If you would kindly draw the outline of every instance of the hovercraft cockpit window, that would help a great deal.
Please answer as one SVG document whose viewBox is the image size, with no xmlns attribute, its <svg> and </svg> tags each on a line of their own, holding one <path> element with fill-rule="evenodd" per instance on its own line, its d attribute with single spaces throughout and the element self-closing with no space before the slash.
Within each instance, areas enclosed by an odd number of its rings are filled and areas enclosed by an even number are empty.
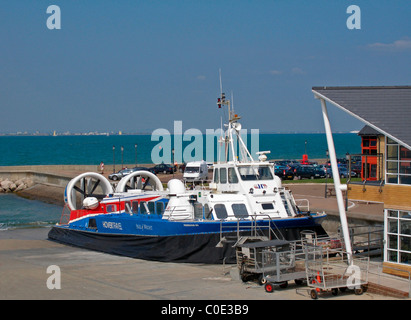
<svg viewBox="0 0 411 320">
<path fill-rule="evenodd" d="M 270 180 L 274 179 L 269 166 L 260 166 L 256 165 L 254 166 L 240 167 L 238 168 L 240 176 L 243 181 L 256 180 Z"/>
</svg>

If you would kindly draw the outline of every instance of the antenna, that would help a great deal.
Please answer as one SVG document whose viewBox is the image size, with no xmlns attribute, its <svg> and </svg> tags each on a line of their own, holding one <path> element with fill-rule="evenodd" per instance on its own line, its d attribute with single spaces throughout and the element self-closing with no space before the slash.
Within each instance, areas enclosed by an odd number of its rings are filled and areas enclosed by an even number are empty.
<svg viewBox="0 0 411 320">
<path fill-rule="evenodd" d="M 221 68 L 219 69 L 219 73 L 220 87 L 220 94 L 222 94 L 222 79 L 221 72 Z"/>
<path fill-rule="evenodd" d="M 231 91 L 231 105 L 232 111 L 234 114 L 234 104 L 233 91 Z"/>
</svg>

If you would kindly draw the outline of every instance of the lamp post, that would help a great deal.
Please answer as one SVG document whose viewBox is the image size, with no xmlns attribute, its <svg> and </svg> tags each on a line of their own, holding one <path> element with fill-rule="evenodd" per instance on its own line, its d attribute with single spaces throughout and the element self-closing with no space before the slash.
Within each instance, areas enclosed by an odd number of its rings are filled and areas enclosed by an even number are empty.
<svg viewBox="0 0 411 320">
<path fill-rule="evenodd" d="M 327 198 L 327 193 L 328 185 L 327 187 L 328 177 L 328 172 L 327 172 L 328 170 L 329 152 L 327 148 L 326 153 L 326 160 L 325 169 L 326 167 L 325 177 L 326 181 L 325 182 L 325 198 Z"/>
<path fill-rule="evenodd" d="M 125 147 L 121 146 L 121 168 L 123 169 L 124 168 L 123 161 L 123 154 L 124 148 Z"/>
<path fill-rule="evenodd" d="M 172 152 L 172 163 L 173 177 L 174 179 L 174 155 L 175 151 L 173 147 Z"/>
<path fill-rule="evenodd" d="M 115 173 L 115 148 L 114 144 L 112 148 L 113 152 L 113 173 Z"/>
<path fill-rule="evenodd" d="M 346 159 L 348 163 L 348 169 L 346 185 L 347 184 L 345 207 L 346 211 L 348 210 L 348 184 L 350 183 L 351 177 L 351 156 L 347 151 L 346 155 Z"/>
<path fill-rule="evenodd" d="M 137 167 L 137 144 L 135 144 L 135 164 Z"/>
</svg>

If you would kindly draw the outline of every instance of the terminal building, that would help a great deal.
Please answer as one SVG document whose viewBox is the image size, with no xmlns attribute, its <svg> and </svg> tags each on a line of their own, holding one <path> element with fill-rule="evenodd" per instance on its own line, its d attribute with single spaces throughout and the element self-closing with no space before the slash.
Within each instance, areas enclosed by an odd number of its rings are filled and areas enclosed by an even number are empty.
<svg viewBox="0 0 411 320">
<path fill-rule="evenodd" d="M 384 265 L 390 270 L 400 270 L 394 273 L 406 276 L 411 272 L 411 86 L 384 86 L 382 87 L 312 87 L 315 98 L 320 99 L 322 107 L 329 148 L 332 141 L 330 123 L 327 112 L 327 103 L 335 106 L 363 122 L 365 126 L 359 133 L 362 139 L 361 147 L 362 153 L 355 158 L 361 157 L 361 183 L 351 183 L 339 189 L 346 190 L 347 198 L 355 200 L 384 203 Z M 340 207 L 340 215 L 346 216 Z M 350 159 L 355 155 L 349 155 Z"/>
</svg>

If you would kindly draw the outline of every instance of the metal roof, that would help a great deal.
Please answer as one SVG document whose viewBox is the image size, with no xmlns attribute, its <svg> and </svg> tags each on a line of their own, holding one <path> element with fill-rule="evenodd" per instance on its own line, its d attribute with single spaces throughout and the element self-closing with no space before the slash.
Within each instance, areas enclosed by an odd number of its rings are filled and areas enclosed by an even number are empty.
<svg viewBox="0 0 411 320">
<path fill-rule="evenodd" d="M 313 87 L 312 90 L 315 96 L 333 104 L 378 131 L 411 150 L 411 86 L 380 86 L 362 87 Z"/>
<path fill-rule="evenodd" d="M 381 132 L 378 131 L 374 129 L 367 125 L 365 125 L 358 133 L 359 136 L 372 136 L 381 135 Z"/>
</svg>

